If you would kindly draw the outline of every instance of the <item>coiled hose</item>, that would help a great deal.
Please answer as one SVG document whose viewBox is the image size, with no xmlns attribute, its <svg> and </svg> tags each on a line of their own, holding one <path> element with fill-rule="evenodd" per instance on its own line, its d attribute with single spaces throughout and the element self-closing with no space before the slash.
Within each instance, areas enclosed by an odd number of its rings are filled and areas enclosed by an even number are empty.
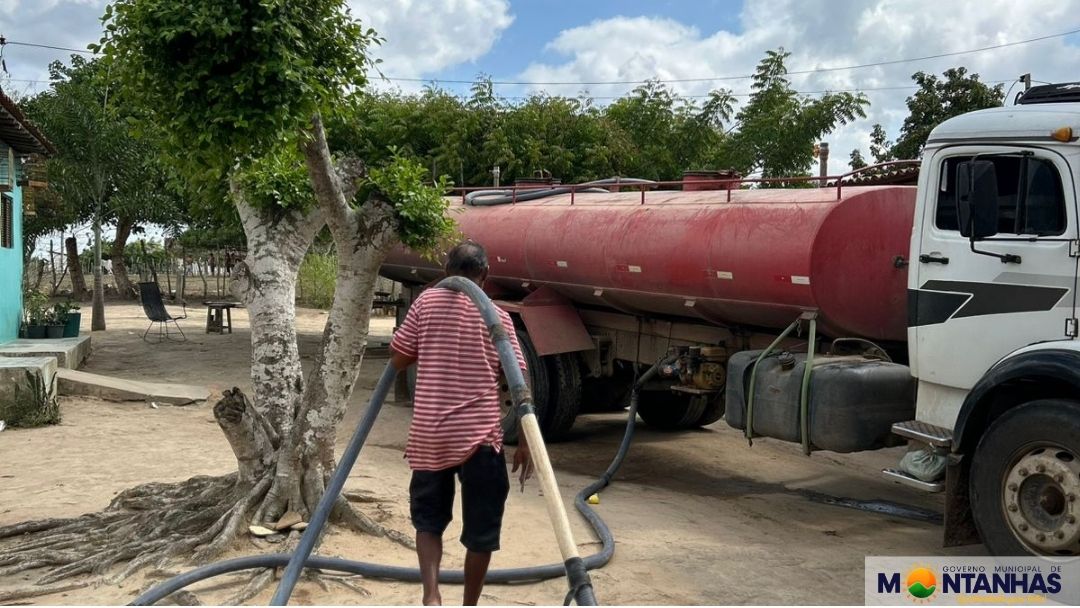
<svg viewBox="0 0 1080 608">
<path fill-rule="evenodd" d="M 567 186 L 557 186 L 519 191 L 504 189 L 481 190 L 470 192 L 465 195 L 465 204 L 475 206 L 489 206 L 505 204 L 516 202 L 525 202 L 566 193 L 573 191 L 580 193 L 604 193 L 609 192 L 603 186 L 634 185 L 655 185 L 655 181 L 646 179 L 613 177 L 581 184 L 573 189 Z"/>
<path fill-rule="evenodd" d="M 369 405 L 346 449 L 295 553 L 282 553 L 242 557 L 208 564 L 162 582 L 135 598 L 130 605 L 151 605 L 177 591 L 200 581 L 233 572 L 251 569 L 288 567 L 271 603 L 278 606 L 286 603 L 302 567 L 349 573 L 375 579 L 387 579 L 408 582 L 421 582 L 421 575 L 418 568 L 394 566 L 309 554 L 331 509 L 323 505 L 333 505 L 370 431 L 396 376 L 396 370 L 388 364 L 373 391 Z M 657 363 L 637 380 L 632 391 L 625 433 L 617 452 L 604 474 L 577 494 L 574 503 L 578 511 L 589 524 L 602 544 L 598 552 L 580 559 L 573 572 L 578 581 L 572 582 L 564 604 L 575 598 L 579 605 L 597 605 L 591 584 L 582 585 L 580 580 L 585 571 L 603 567 L 612 559 L 615 547 L 613 535 L 606 524 L 587 502 L 589 497 L 600 492 L 609 485 L 627 455 L 635 431 L 639 389 L 658 372 L 666 360 Z M 535 582 L 568 575 L 568 563 L 553 563 L 540 566 L 498 569 L 488 572 L 484 582 L 496 584 Z M 459 584 L 464 583 L 464 572 L 460 570 L 441 570 L 439 578 L 440 583 Z M 495 314 L 493 305 L 479 289 L 472 289 L 469 294 L 482 310 Z M 521 375 L 511 348 L 506 363 L 500 351 L 504 373 L 513 374 L 512 369 Z M 440 282 L 439 286 L 461 290 L 470 288 L 451 278 Z"/>
</svg>

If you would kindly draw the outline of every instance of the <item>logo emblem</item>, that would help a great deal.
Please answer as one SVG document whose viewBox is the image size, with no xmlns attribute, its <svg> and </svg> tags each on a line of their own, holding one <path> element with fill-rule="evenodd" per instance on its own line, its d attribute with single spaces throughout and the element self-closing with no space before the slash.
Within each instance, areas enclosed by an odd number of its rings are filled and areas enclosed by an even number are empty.
<svg viewBox="0 0 1080 608">
<path fill-rule="evenodd" d="M 926 567 L 919 566 L 910 571 L 907 576 L 905 583 L 905 588 L 910 595 L 917 600 L 927 600 L 934 595 L 937 589 L 937 580 L 935 575 Z"/>
</svg>

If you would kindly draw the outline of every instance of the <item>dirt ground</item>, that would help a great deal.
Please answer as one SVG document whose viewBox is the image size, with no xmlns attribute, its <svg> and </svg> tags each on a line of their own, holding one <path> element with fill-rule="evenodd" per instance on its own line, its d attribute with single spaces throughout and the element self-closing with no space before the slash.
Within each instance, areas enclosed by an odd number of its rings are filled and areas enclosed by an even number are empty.
<svg viewBox="0 0 1080 608">
<path fill-rule="evenodd" d="M 869 555 L 982 554 L 983 548 L 942 549 L 940 525 L 828 504 L 827 498 L 879 499 L 941 512 L 941 497 L 919 493 L 883 479 L 879 472 L 899 459 L 898 449 L 852 455 L 821 453 L 805 458 L 797 445 L 758 439 L 750 449 L 741 434 L 721 421 L 704 430 L 663 434 L 641 426 L 626 463 L 596 508 L 614 532 L 618 544 L 613 562 L 592 574 L 598 598 L 605 604 L 861 604 L 863 557 Z M 118 491 L 148 481 L 179 481 L 198 474 L 223 474 L 234 469 L 233 457 L 211 414 L 211 403 L 180 407 L 62 398 L 63 423 L 54 427 L 0 432 L 0 526 L 33 518 L 73 516 L 103 508 Z M 109 331 L 93 333 L 93 353 L 83 370 L 126 378 L 207 385 L 216 393 L 235 385 L 247 389 L 250 345 L 246 312 L 234 311 L 235 334 L 219 336 L 203 334 L 204 314 L 197 309 L 181 324 L 190 341 L 180 344 L 147 345 L 139 339 L 146 323 L 139 306 L 113 303 L 107 309 Z M 410 533 L 407 499 L 408 467 L 402 457 L 410 409 L 394 403 L 383 410 L 346 488 L 372 493 L 381 502 L 361 506 L 382 523 Z M 625 415 L 609 414 L 580 417 L 572 439 L 549 446 L 568 511 L 575 493 L 605 469 L 621 439 Z M 511 492 L 504 528 L 503 549 L 493 559 L 493 568 L 524 566 L 561 561 L 535 480 L 521 493 Z M 415 604 L 420 600 L 418 584 L 352 579 L 364 594 L 331 583 L 328 592 L 314 582 L 302 581 L 293 596 L 293 604 Z M 333 530 L 319 553 L 399 565 L 414 566 L 415 554 L 391 541 Z M 34 599 L 35 604 L 124 604 L 152 582 L 135 576 L 121 585 L 104 585 Z M 534 584 L 486 587 L 483 604 L 560 604 L 566 583 L 555 580 Z M 368 355 L 339 440 L 346 442 L 387 359 Z M 310 365 L 326 313 L 303 309 L 299 313 L 300 351 Z M 193 587 L 204 604 L 225 602 L 245 579 L 225 577 Z M 448 532 L 444 567 L 461 567 L 464 549 L 455 541 L 460 529 L 456 520 Z M 582 555 L 596 551 L 598 542 L 574 511 L 571 516 Z M 375 318 L 372 341 L 388 341 L 393 319 Z M 0 591 L 29 583 L 38 572 L 0 580 Z M 448 604 L 461 602 L 461 587 L 445 586 L 442 595 Z M 255 554 L 261 550 L 242 540 L 230 556 Z M 266 605 L 272 588 L 249 603 Z"/>
</svg>

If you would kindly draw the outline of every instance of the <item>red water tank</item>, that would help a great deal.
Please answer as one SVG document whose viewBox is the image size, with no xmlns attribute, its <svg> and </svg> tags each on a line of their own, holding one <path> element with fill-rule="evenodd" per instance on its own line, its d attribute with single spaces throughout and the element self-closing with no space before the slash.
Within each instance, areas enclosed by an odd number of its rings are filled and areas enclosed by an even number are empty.
<svg viewBox="0 0 1080 608">
<path fill-rule="evenodd" d="M 640 192 L 584 193 L 557 196 L 530 202 L 482 207 L 465 206 L 455 198 L 452 215 L 465 235 L 483 244 L 489 252 L 491 286 L 520 297 L 545 284 L 578 303 L 636 314 L 684 317 L 712 323 L 776 329 L 789 325 L 803 310 L 818 310 L 823 332 L 834 337 L 849 336 L 902 342 L 906 337 L 906 265 L 896 262 L 908 257 L 916 188 L 907 186 L 846 187 L 839 198 L 835 189 L 754 189 L 726 191 L 650 191 L 643 204 Z M 409 283 L 425 283 L 441 276 L 440 268 L 405 250 L 396 250 L 380 271 L 386 277 Z"/>
</svg>

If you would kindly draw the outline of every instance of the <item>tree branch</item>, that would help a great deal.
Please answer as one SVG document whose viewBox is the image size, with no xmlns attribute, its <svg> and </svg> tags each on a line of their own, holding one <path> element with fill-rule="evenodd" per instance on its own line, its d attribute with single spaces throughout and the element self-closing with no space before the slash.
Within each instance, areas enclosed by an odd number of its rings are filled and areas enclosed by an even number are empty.
<svg viewBox="0 0 1080 608">
<path fill-rule="evenodd" d="M 335 168 L 328 145 L 322 120 L 320 114 L 315 114 L 311 121 L 311 127 L 302 145 L 302 149 L 314 191 L 320 207 L 326 215 L 326 221 L 332 230 L 340 230 L 347 224 L 350 208 L 339 176 Z"/>
</svg>

